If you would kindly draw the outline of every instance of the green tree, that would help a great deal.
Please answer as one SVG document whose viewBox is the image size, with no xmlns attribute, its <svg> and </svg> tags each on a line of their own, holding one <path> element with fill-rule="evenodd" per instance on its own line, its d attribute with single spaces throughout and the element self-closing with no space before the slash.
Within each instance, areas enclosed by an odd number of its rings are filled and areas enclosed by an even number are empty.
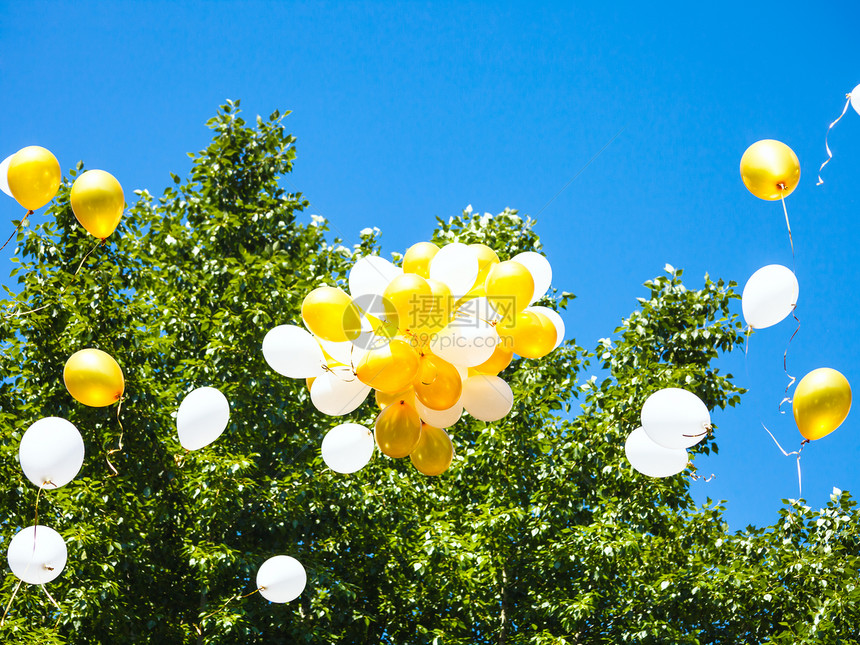
<svg viewBox="0 0 860 645">
<path fill-rule="evenodd" d="M 69 418 L 83 433 L 88 453 L 79 478 L 39 499 L 39 521 L 60 530 L 70 548 L 67 569 L 48 587 L 60 610 L 36 587 L 22 586 L 0 631 L 0 641 L 23 643 L 532 643 L 852 643 L 860 615 L 858 510 L 848 494 L 838 494 L 819 512 L 789 501 L 772 527 L 729 533 L 718 504 L 695 505 L 689 493 L 689 474 L 654 481 L 632 471 L 623 454 L 624 438 L 637 424 L 641 404 L 655 388 L 677 386 L 693 390 L 712 408 L 738 404 L 741 391 L 712 362 L 742 341 L 740 324 L 730 309 L 736 285 L 706 278 L 702 289 L 685 289 L 679 269 L 646 283 L 648 293 L 622 325 L 590 352 L 569 341 L 543 360 L 516 360 L 503 374 L 515 391 L 515 408 L 502 422 L 488 424 L 465 418 L 451 430 L 457 453 L 452 470 L 437 479 L 422 476 L 406 461 L 378 456 L 355 476 L 341 476 L 324 468 L 317 446 L 333 420 L 314 411 L 303 382 L 280 377 L 264 363 L 261 338 L 275 325 L 298 322 L 303 295 L 320 284 L 342 284 L 355 258 L 380 251 L 373 230 L 352 247 L 329 237 L 322 218 L 303 225 L 296 216 L 308 203 L 278 183 L 291 169 L 296 151 L 278 113 L 248 125 L 232 101 L 211 118 L 212 144 L 192 156 L 192 170 L 157 197 L 140 190 L 117 232 L 74 270 L 95 243 L 76 223 L 68 202 L 70 183 L 83 167 L 71 171 L 43 224 L 22 229 L 15 254 L 18 289 L 3 303 L 0 399 L 3 541 L 34 520 L 37 492 L 22 475 L 15 455 L 27 426 L 45 415 Z M 62 387 L 62 366 L 74 350 L 98 346 L 119 360 L 127 380 L 122 408 L 84 408 Z M 433 241 L 483 242 L 509 255 L 541 248 L 533 221 L 508 210 L 492 218 L 465 213 L 437 223 Z M 219 387 L 231 402 L 231 425 L 213 446 L 187 454 L 176 440 L 174 414 L 185 393 L 204 384 Z M 307 569 L 310 583 L 299 600 L 276 606 L 253 594 L 256 570 L 265 559 L 281 552 L 297 557 Z M 377 411 L 369 400 L 351 418 L 370 424 Z M 573 296 L 557 292 L 542 304 L 563 309 Z M 8 572 L 0 590 L 9 599 L 17 579 Z M 696 451 L 717 451 L 711 436 Z M 585 379 L 589 365 L 606 376 Z"/>
</svg>

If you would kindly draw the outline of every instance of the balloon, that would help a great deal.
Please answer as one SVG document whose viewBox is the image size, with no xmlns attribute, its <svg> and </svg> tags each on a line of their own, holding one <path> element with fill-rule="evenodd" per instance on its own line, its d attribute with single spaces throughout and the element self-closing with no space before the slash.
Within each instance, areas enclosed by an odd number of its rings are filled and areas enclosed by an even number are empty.
<svg viewBox="0 0 860 645">
<path fill-rule="evenodd" d="M 794 309 L 797 303 L 799 291 L 799 286 L 795 274 L 789 269 L 781 265 L 773 264 L 757 270 L 749 279 L 743 289 L 742 300 L 743 315 L 749 326 L 755 329 L 762 329 L 777 324 L 789 315 Z"/>
<path fill-rule="evenodd" d="M 361 405 L 370 392 L 370 388 L 359 380 L 349 367 L 333 367 L 315 379 L 311 387 L 311 403 L 321 412 L 330 416 L 341 416 L 351 413 Z"/>
<path fill-rule="evenodd" d="M 336 426 L 327 432 L 322 442 L 321 451 L 324 462 L 333 471 L 344 474 L 354 473 L 363 468 L 369 461 L 372 456 L 374 448 L 374 439 L 373 434 L 367 427 L 354 423 L 345 423 Z"/>
<path fill-rule="evenodd" d="M 851 403 L 851 388 L 846 378 L 839 372 L 830 368 L 819 368 L 805 375 L 796 388 L 793 399 L 793 413 L 797 427 L 806 440 L 815 440 L 821 438 L 832 432 L 842 424 L 850 411 Z"/>
<path fill-rule="evenodd" d="M 860 116 L 860 84 L 851 91 L 850 96 L 850 101 L 853 108 Z"/>
<path fill-rule="evenodd" d="M 348 283 L 351 296 L 355 299 L 370 295 L 381 296 L 390 282 L 396 277 L 403 274 L 403 270 L 397 267 L 387 260 L 378 256 L 365 256 L 356 261 L 349 273 Z"/>
<path fill-rule="evenodd" d="M 493 353 L 488 360 L 481 364 L 471 368 L 475 373 L 495 375 L 504 370 L 511 363 L 513 356 L 513 349 L 506 346 L 503 341 L 494 348 Z"/>
<path fill-rule="evenodd" d="M 375 440 L 381 452 L 386 455 L 393 458 L 402 458 L 410 454 L 418 442 L 421 430 L 421 421 L 417 411 L 411 403 L 403 399 L 393 403 L 381 411 L 375 421 Z"/>
<path fill-rule="evenodd" d="M 475 283 L 479 269 L 479 263 L 474 250 L 462 243 L 454 242 L 443 247 L 432 259 L 429 266 L 429 272 L 430 278 L 446 283 L 455 299 L 460 297 L 469 292 Z"/>
<path fill-rule="evenodd" d="M 454 299 L 450 289 L 446 283 L 431 278 L 426 280 L 431 289 L 433 301 L 433 306 L 430 317 L 424 323 L 424 328 L 431 332 L 440 330 L 446 326 L 450 321 L 453 314 Z"/>
<path fill-rule="evenodd" d="M 428 408 L 435 410 L 446 410 L 458 403 L 462 390 L 462 381 L 456 368 L 450 363 L 434 355 L 428 353 L 421 356 L 418 374 L 414 382 L 414 390 L 417 399 Z"/>
<path fill-rule="evenodd" d="M 429 347 L 434 354 L 455 365 L 470 367 L 481 364 L 490 358 L 495 348 L 500 342 L 495 326 L 480 319 L 463 316 L 458 316 L 443 329 L 432 337 Z"/>
<path fill-rule="evenodd" d="M 686 469 L 689 460 L 687 452 L 684 448 L 666 448 L 654 442 L 641 426 L 629 434 L 625 444 L 625 453 L 628 460 L 635 470 L 650 477 L 668 477 L 681 472 Z"/>
<path fill-rule="evenodd" d="M 326 364 L 326 360 L 320 347 L 315 338 L 307 331 L 297 326 L 291 325 L 282 325 L 274 328 L 267 333 L 263 340 L 262 349 L 264 357 L 269 366 L 280 374 L 292 378 L 306 378 L 318 376 L 323 373 Z"/>
<path fill-rule="evenodd" d="M 495 251 L 487 245 L 477 243 L 468 245 L 474 252 L 478 261 L 478 274 L 476 278 L 475 284 L 483 286 L 487 275 L 492 267 L 500 262 L 499 258 Z"/>
<path fill-rule="evenodd" d="M 517 254 L 510 260 L 524 265 L 533 278 L 534 284 L 534 292 L 529 304 L 538 300 L 545 294 L 551 285 L 552 275 L 551 265 L 545 256 L 535 252 L 529 251 Z"/>
<path fill-rule="evenodd" d="M 190 392 L 183 400 L 178 410 L 176 422 L 180 443 L 187 450 L 197 450 L 213 442 L 221 435 L 228 425 L 230 413 L 229 402 L 222 392 L 212 387 L 201 387 Z"/>
<path fill-rule="evenodd" d="M 85 172 L 76 179 L 71 189 L 70 198 L 73 211 L 77 220 L 90 234 L 99 239 L 104 239 L 113 233 L 121 219 L 124 207 L 124 195 L 121 185 L 110 173 L 100 170 L 90 170 Z"/>
<path fill-rule="evenodd" d="M 565 326 L 561 316 L 555 311 L 548 307 L 540 306 L 531 306 L 525 310 L 541 313 L 547 317 L 552 322 L 556 329 L 556 341 L 553 349 L 555 349 L 564 341 Z"/>
<path fill-rule="evenodd" d="M 446 428 L 452 426 L 462 417 L 463 407 L 459 401 L 451 407 L 445 410 L 433 410 L 423 405 L 416 397 L 414 400 L 415 406 L 421 420 L 429 425 L 439 428 Z"/>
<path fill-rule="evenodd" d="M 12 539 L 9 544 L 7 554 L 8 563 L 14 575 L 28 584 L 45 584 L 55 579 L 62 573 L 67 561 L 67 550 L 65 542 L 58 532 L 49 527 L 41 525 L 35 525 L 20 530 Z"/>
<path fill-rule="evenodd" d="M 678 388 L 664 388 L 650 395 L 645 402 L 641 411 L 641 425 L 652 441 L 663 447 L 676 449 L 687 448 L 700 442 L 707 435 L 710 424 L 710 415 L 704 403 L 694 393 Z"/>
<path fill-rule="evenodd" d="M 432 260 L 439 252 L 439 247 L 430 242 L 419 242 L 410 247 L 406 252 L 403 258 L 403 272 L 416 274 L 426 279 L 430 277 L 429 267 Z"/>
<path fill-rule="evenodd" d="M 492 303 L 484 296 L 478 296 L 471 299 L 459 302 L 456 306 L 456 316 L 461 317 L 477 318 L 487 322 L 495 322 L 499 321 L 501 317 L 496 310 Z"/>
<path fill-rule="evenodd" d="M 432 289 L 428 281 L 416 274 L 405 273 L 392 280 L 386 288 L 383 295 L 386 312 L 389 320 L 396 320 L 399 328 L 403 330 L 411 330 L 420 329 L 431 315 L 434 305 L 434 299 Z"/>
<path fill-rule="evenodd" d="M 25 476 L 39 488 L 58 488 L 68 483 L 76 477 L 83 463 L 85 453 L 84 442 L 78 430 L 70 421 L 57 417 L 45 417 L 31 424 L 21 439 L 19 450 L 19 461 Z"/>
<path fill-rule="evenodd" d="M 14 198 L 14 197 L 8 184 L 8 168 L 12 158 L 15 155 L 8 155 L 0 164 L 0 190 L 9 196 Z"/>
<path fill-rule="evenodd" d="M 61 171 L 59 163 L 54 155 L 45 148 L 38 146 L 28 146 L 15 153 L 9 161 L 6 173 L 6 182 L 12 195 L 20 205 L 32 212 L 50 202 L 58 191 L 61 180 Z"/>
<path fill-rule="evenodd" d="M 409 401 L 414 400 L 414 391 L 411 386 L 401 392 L 391 393 L 384 392 L 377 390 L 374 391 L 374 396 L 377 404 L 380 409 L 383 409 L 396 401 L 402 399 Z"/>
<path fill-rule="evenodd" d="M 516 314 L 525 309 L 531 303 L 534 293 L 535 283 L 529 270 L 521 263 L 508 260 L 493 266 L 488 274 L 485 283 L 487 298 L 505 321 L 511 322 Z"/>
<path fill-rule="evenodd" d="M 466 379 L 463 385 L 463 391 L 461 401 L 466 411 L 475 418 L 482 421 L 489 422 L 500 420 L 509 413 L 513 405 L 513 394 L 509 385 L 501 377 L 490 375 L 475 375 Z"/>
<path fill-rule="evenodd" d="M 498 324 L 497 329 L 503 344 L 507 348 L 512 348 L 513 352 L 525 358 L 540 358 L 553 350 L 557 338 L 557 332 L 555 327 L 548 317 L 538 312 L 524 311 L 517 314 L 513 325 Z"/>
<path fill-rule="evenodd" d="M 116 361 L 108 354 L 100 350 L 91 348 L 81 350 L 72 355 L 66 362 L 63 375 L 65 384 L 70 394 L 77 400 L 85 405 L 93 407 L 101 407 L 110 405 L 119 400 L 124 392 L 124 380 L 122 370 Z"/>
<path fill-rule="evenodd" d="M 454 453 L 452 443 L 448 434 L 442 429 L 423 424 L 421 430 L 419 441 L 409 456 L 416 469 L 423 474 L 429 476 L 437 476 L 445 472 L 451 465 Z"/>
<path fill-rule="evenodd" d="M 306 571 L 299 561 L 292 557 L 284 555 L 279 555 L 268 559 L 259 567 L 256 579 L 256 584 L 261 596 L 272 602 L 279 603 L 289 602 L 299 597 L 306 586 L 307 580 Z"/>
<path fill-rule="evenodd" d="M 799 161 L 795 153 L 784 143 L 770 139 L 759 141 L 751 145 L 743 154 L 740 165 L 742 180 L 750 192 L 761 199 L 771 201 L 778 200 L 792 193 L 798 184 L 800 176 L 800 168 Z"/>
<path fill-rule="evenodd" d="M 302 303 L 301 314 L 303 320 L 311 332 L 322 339 L 334 342 L 342 342 L 356 338 L 361 330 L 361 314 L 359 310 L 353 303 L 349 295 L 341 289 L 327 286 L 323 286 L 315 289 L 306 295 Z"/>
<path fill-rule="evenodd" d="M 398 392 L 407 389 L 418 374 L 419 364 L 419 356 L 415 349 L 408 343 L 398 338 L 383 347 L 369 351 L 363 356 L 356 369 L 356 374 L 361 381 L 367 385 L 384 392 Z"/>
</svg>

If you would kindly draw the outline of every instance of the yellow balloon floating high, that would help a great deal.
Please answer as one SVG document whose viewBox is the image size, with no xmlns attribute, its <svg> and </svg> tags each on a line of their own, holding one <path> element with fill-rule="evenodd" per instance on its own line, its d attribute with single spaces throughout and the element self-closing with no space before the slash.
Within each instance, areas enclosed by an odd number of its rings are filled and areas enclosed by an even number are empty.
<svg viewBox="0 0 860 645">
<path fill-rule="evenodd" d="M 118 401 L 124 392 L 124 379 L 122 371 L 117 362 L 107 353 L 97 349 L 89 348 L 78 351 L 69 358 L 65 365 L 63 375 L 65 385 L 72 396 L 79 402 L 92 407 L 102 407 L 110 405 Z"/>
<path fill-rule="evenodd" d="M 800 176 L 800 166 L 798 158 L 790 147 L 779 141 L 767 139 L 752 144 L 743 154 L 740 165 L 741 178 L 748 189 L 753 195 L 764 200 L 775 201 L 789 195 L 797 187 Z"/>
<path fill-rule="evenodd" d="M 45 148 L 38 146 L 28 146 L 15 153 L 10 160 L 7 173 L 7 183 L 13 196 L 19 204 L 30 211 L 34 211 L 51 201 L 57 192 L 61 181 L 61 171 L 59 163 L 54 155 Z"/>
<path fill-rule="evenodd" d="M 796 388 L 793 399 L 793 414 L 800 433 L 808 440 L 815 440 L 823 437 L 835 430 L 844 422 L 850 410 L 851 404 L 851 390 L 849 382 L 839 371 L 829 368 L 819 368 L 804 376 Z"/>
<path fill-rule="evenodd" d="M 90 170 L 85 172 L 76 179 L 72 187 L 70 197 L 71 204 L 75 217 L 84 228 L 93 236 L 103 240 L 113 233 L 121 219 L 124 207 L 124 195 L 120 183 L 108 172 L 101 170 Z"/>
</svg>

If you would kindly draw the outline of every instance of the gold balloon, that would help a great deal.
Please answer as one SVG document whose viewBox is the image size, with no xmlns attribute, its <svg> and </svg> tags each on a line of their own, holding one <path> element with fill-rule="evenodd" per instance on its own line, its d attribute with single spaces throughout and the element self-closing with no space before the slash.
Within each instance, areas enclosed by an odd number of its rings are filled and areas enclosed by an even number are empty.
<svg viewBox="0 0 860 645">
<path fill-rule="evenodd" d="M 417 470 L 426 476 L 437 476 L 445 472 L 451 465 L 454 453 L 452 443 L 449 436 L 445 430 L 427 425 L 422 423 L 420 437 L 417 444 L 410 454 L 410 459 Z"/>
<path fill-rule="evenodd" d="M 540 312 L 526 311 L 518 315 L 518 324 L 521 318 L 527 318 L 515 338 L 513 350 L 516 354 L 526 358 L 540 358 L 548 354 L 554 349 L 557 338 L 557 329 L 550 319 Z"/>
<path fill-rule="evenodd" d="M 373 391 L 378 408 L 383 409 L 395 402 L 402 399 L 406 401 L 412 401 L 415 393 L 411 387 L 400 392 L 392 393 L 382 392 L 378 390 Z"/>
<path fill-rule="evenodd" d="M 851 403 L 851 388 L 846 378 L 839 372 L 830 368 L 819 368 L 805 375 L 796 388 L 793 399 L 793 413 L 797 427 L 804 438 L 814 440 L 821 438 L 832 432 L 842 424 L 850 411 Z"/>
<path fill-rule="evenodd" d="M 434 298 L 431 286 L 425 278 L 413 273 L 405 273 L 394 278 L 385 289 L 383 294 L 385 311 L 390 320 L 396 319 L 400 330 L 415 330 L 423 327 L 432 314 Z"/>
<path fill-rule="evenodd" d="M 500 262 L 499 258 L 495 251 L 487 245 L 477 243 L 468 245 L 474 250 L 478 260 L 479 271 L 476 280 L 475 285 L 483 285 L 489 272 L 492 267 Z"/>
<path fill-rule="evenodd" d="M 513 356 L 513 343 L 512 340 L 508 346 L 501 342 L 495 346 L 493 354 L 483 363 L 473 368 L 469 368 L 469 374 L 483 374 L 496 375 L 508 367 L 512 360 Z"/>
<path fill-rule="evenodd" d="M 315 289 L 306 295 L 302 303 L 301 314 L 303 320 L 312 333 L 320 338 L 333 342 L 342 342 L 356 338 L 360 334 L 361 323 L 359 311 L 348 294 L 341 289 L 325 286 Z"/>
<path fill-rule="evenodd" d="M 90 170 L 85 172 L 76 179 L 71 189 L 70 198 L 72 208 L 76 218 L 79 222 L 90 234 L 99 239 L 104 239 L 113 233 L 121 219 L 124 207 L 124 195 L 120 183 L 108 172 L 101 170 Z"/>
<path fill-rule="evenodd" d="M 400 458 L 408 456 L 418 443 L 421 432 L 421 423 L 419 415 L 414 406 L 402 399 L 384 408 L 376 418 L 374 429 L 374 436 L 381 453 L 393 458 Z"/>
<path fill-rule="evenodd" d="M 503 320 L 509 324 L 513 322 L 515 316 L 528 306 L 534 293 L 534 281 L 532 275 L 524 265 L 514 261 L 504 261 L 491 267 L 485 282 L 486 297 L 494 306 Z"/>
<path fill-rule="evenodd" d="M 429 278 L 429 265 L 434 256 L 440 251 L 439 247 L 430 242 L 419 242 L 410 247 L 406 252 L 403 259 L 403 269 L 404 273 L 413 273 L 425 278 Z"/>
<path fill-rule="evenodd" d="M 416 350 L 408 343 L 399 339 L 394 339 L 383 347 L 369 351 L 363 355 L 356 369 L 356 374 L 360 381 L 378 390 L 389 393 L 400 392 L 409 388 L 418 373 L 419 365 L 419 356 Z"/>
<path fill-rule="evenodd" d="M 124 390 L 124 380 L 122 370 L 116 361 L 108 354 L 100 350 L 91 348 L 81 350 L 72 355 L 65 364 L 63 375 L 65 385 L 73 398 L 87 406 L 100 407 L 111 405 L 120 399 Z"/>
<path fill-rule="evenodd" d="M 52 200 L 58 190 L 61 180 L 61 171 L 59 163 L 54 155 L 45 148 L 38 146 L 28 146 L 15 153 L 10 160 L 7 172 L 7 181 L 10 191 L 18 203 L 28 210 L 33 211 L 43 206 Z"/>
<path fill-rule="evenodd" d="M 432 309 L 429 317 L 424 320 L 422 331 L 432 332 L 442 330 L 450 321 L 452 316 L 454 304 L 452 293 L 449 286 L 445 283 L 434 279 L 427 279 L 427 282 L 431 289 L 433 301 Z"/>
<path fill-rule="evenodd" d="M 413 385 L 416 397 L 427 407 L 433 410 L 447 410 L 457 403 L 462 393 L 462 380 L 456 367 L 450 363 L 430 353 L 425 353 L 421 358 L 419 371 Z"/>
<path fill-rule="evenodd" d="M 800 167 L 798 158 L 791 148 L 782 142 L 767 139 L 759 141 L 751 145 L 743 154 L 740 165 L 741 178 L 750 192 L 761 199 L 772 201 L 779 200 L 793 192 L 799 182 L 800 174 Z"/>
</svg>

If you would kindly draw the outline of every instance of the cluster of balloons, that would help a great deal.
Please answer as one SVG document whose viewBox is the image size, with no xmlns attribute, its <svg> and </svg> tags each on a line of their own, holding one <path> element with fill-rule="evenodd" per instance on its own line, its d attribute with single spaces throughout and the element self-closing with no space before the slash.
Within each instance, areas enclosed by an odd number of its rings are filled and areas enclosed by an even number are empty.
<svg viewBox="0 0 860 645">
<path fill-rule="evenodd" d="M 641 426 L 630 433 L 625 444 L 625 455 L 635 470 L 648 476 L 658 478 L 672 476 L 685 470 L 689 462 L 687 449 L 703 440 L 711 430 L 710 416 L 706 405 L 695 394 L 680 388 L 664 388 L 650 395 L 643 405 L 640 416 Z"/>
<path fill-rule="evenodd" d="M 56 157 L 48 150 L 39 146 L 28 146 L 9 156 L 0 163 L 0 190 L 12 197 L 30 213 L 49 203 L 57 193 L 61 182 L 61 169 Z M 101 240 L 106 238 L 118 227 L 124 208 L 124 195 L 120 183 L 108 172 L 101 170 L 88 170 L 81 174 L 73 183 L 70 196 L 71 205 L 76 218 L 89 233 Z"/>
<path fill-rule="evenodd" d="M 323 442 L 323 459 L 334 471 L 348 473 L 362 468 L 372 456 L 374 444 L 386 455 L 396 459 L 408 456 L 417 469 L 428 476 L 444 473 L 453 459 L 453 446 L 445 429 L 457 423 L 464 411 L 484 422 L 500 421 L 513 408 L 513 390 L 498 374 L 508 366 L 515 354 L 525 358 L 543 358 L 563 341 L 564 325 L 559 315 L 550 308 L 533 305 L 550 287 L 552 272 L 548 260 L 537 252 L 524 252 L 504 261 L 488 245 L 451 243 L 441 247 L 421 241 L 405 251 L 401 268 L 376 255 L 358 259 L 348 275 L 348 291 L 330 286 L 318 287 L 305 296 L 300 314 L 307 329 L 292 324 L 273 328 L 263 340 L 263 354 L 270 367 L 284 376 L 307 379 L 312 404 L 325 415 L 343 416 L 357 409 L 373 389 L 380 408 L 373 431 L 357 424 L 342 424 L 332 429 Z"/>
</svg>

